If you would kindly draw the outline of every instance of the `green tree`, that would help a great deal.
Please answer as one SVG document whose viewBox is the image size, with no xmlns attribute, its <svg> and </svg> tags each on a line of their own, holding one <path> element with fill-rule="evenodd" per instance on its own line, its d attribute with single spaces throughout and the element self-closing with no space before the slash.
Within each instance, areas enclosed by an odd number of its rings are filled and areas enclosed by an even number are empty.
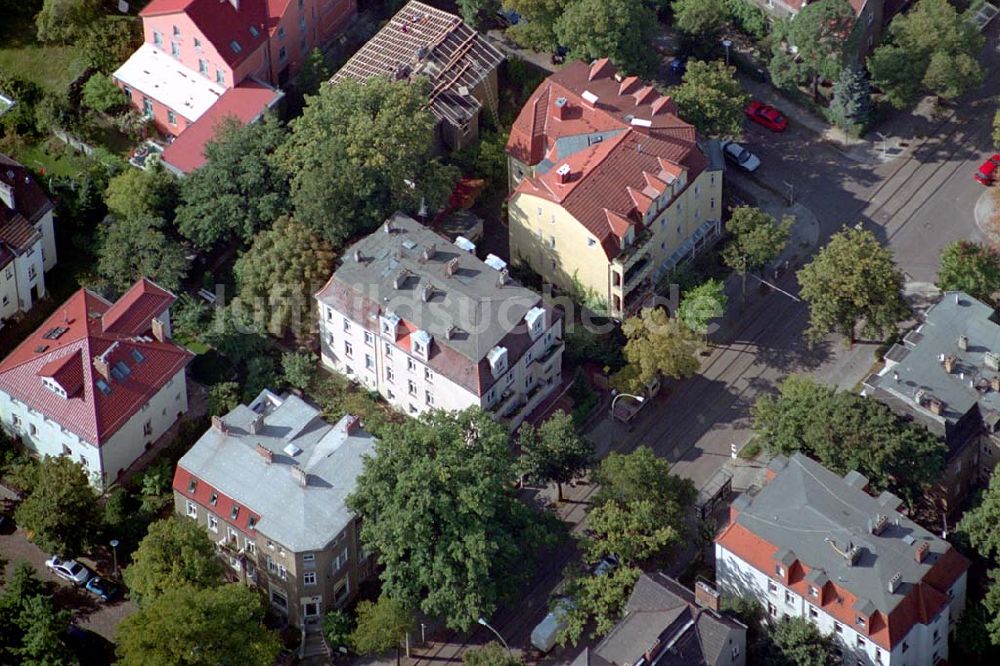
<svg viewBox="0 0 1000 666">
<path fill-rule="evenodd" d="M 774 50 L 768 65 L 768 73 L 772 83 L 776 87 L 780 89 L 789 90 L 796 88 L 803 79 L 801 69 L 795 59 L 794 56 L 779 48 Z"/>
<path fill-rule="evenodd" d="M 99 0 L 44 0 L 41 11 L 37 14 L 35 19 L 37 36 L 40 41 L 66 43 L 74 40 L 78 37 L 99 18 L 102 12 Z"/>
<path fill-rule="evenodd" d="M 237 300 L 224 308 L 216 308 L 215 316 L 203 336 L 205 342 L 215 348 L 218 352 L 238 365 L 260 355 L 267 349 L 268 343 L 261 326 L 253 317 L 253 313 L 242 303 Z"/>
<path fill-rule="evenodd" d="M 341 609 L 336 609 L 326 613 L 323 619 L 323 633 L 326 640 L 336 655 L 341 648 L 347 649 L 350 645 L 350 637 L 352 629 L 352 618 L 347 612 Z"/>
<path fill-rule="evenodd" d="M 522 424 L 519 434 L 518 443 L 522 452 L 518 465 L 522 474 L 536 482 L 555 482 L 557 486 L 557 501 L 563 501 L 562 484 L 568 482 L 581 473 L 589 463 L 594 449 L 592 441 L 576 434 L 572 418 L 560 409 L 537 428 L 529 423 Z"/>
<path fill-rule="evenodd" d="M 830 115 L 836 125 L 843 129 L 856 133 L 860 133 L 870 120 L 872 110 L 871 97 L 871 90 L 866 73 L 863 68 L 852 64 L 842 69 L 840 74 L 833 86 L 833 96 L 830 108 Z"/>
<path fill-rule="evenodd" d="M 98 231 L 97 271 L 115 290 L 122 292 L 142 277 L 148 277 L 167 289 L 177 291 L 189 267 L 183 246 L 167 237 L 163 230 L 165 223 L 163 219 L 144 215 L 137 217 L 115 219 Z"/>
<path fill-rule="evenodd" d="M 500 0 L 457 0 L 458 7 L 465 22 L 480 31 L 484 31 L 490 25 L 496 12 L 500 10 Z"/>
<path fill-rule="evenodd" d="M 416 623 L 412 612 L 401 603 L 383 594 L 375 603 L 365 600 L 358 603 L 356 610 L 357 624 L 351 634 L 350 641 L 355 650 L 360 654 L 375 655 L 381 654 L 395 647 L 398 655 L 399 647 L 405 638 L 406 634 L 413 631 Z"/>
<path fill-rule="evenodd" d="M 316 368 L 317 359 L 315 355 L 307 352 L 298 352 L 294 353 L 284 353 L 281 360 L 282 364 L 282 372 L 285 382 L 292 386 L 301 390 L 307 389 L 311 382 Z"/>
<path fill-rule="evenodd" d="M 117 652 L 121 666 L 217 666 L 221 664 L 239 664 L 247 666 L 272 666 L 281 647 L 277 634 L 263 626 L 264 610 L 259 592 L 241 584 L 235 583 L 204 589 L 183 586 L 165 590 L 161 595 L 121 622 L 117 635 Z"/>
<path fill-rule="evenodd" d="M 476 649 L 466 650 L 463 654 L 463 666 L 523 666 L 525 662 L 519 657 L 514 655 L 496 641 L 492 641 Z"/>
<path fill-rule="evenodd" d="M 978 86 L 983 81 L 983 71 L 975 58 L 984 44 L 984 38 L 972 23 L 947 0 L 919 0 L 909 11 L 899 14 L 892 20 L 884 43 L 875 50 L 868 60 L 868 67 L 874 83 L 885 92 L 890 103 L 899 108 L 911 105 L 923 91 L 948 99 L 955 99 L 967 90 Z"/>
<path fill-rule="evenodd" d="M 970 543 L 982 557 L 988 560 L 995 560 L 1000 559 L 1000 530 L 996 529 L 1000 521 L 1000 474 L 993 473 L 990 478 L 989 486 L 983 491 L 981 499 L 975 507 L 965 512 L 958 526 L 959 531 L 965 534 L 968 538 Z"/>
<path fill-rule="evenodd" d="M 119 219 L 160 218 L 169 221 L 177 203 L 179 187 L 177 179 L 162 167 L 158 166 L 147 170 L 130 168 L 111 178 L 105 190 L 105 201 L 109 212 Z M 116 94 L 121 94 L 115 86 Z M 96 80 L 93 76 L 90 81 Z"/>
<path fill-rule="evenodd" d="M 573 599 L 573 607 L 566 607 L 566 628 L 558 635 L 557 640 L 561 645 L 570 644 L 576 645 L 582 637 L 585 628 L 593 621 L 595 627 L 590 636 L 595 639 L 609 633 L 621 617 L 633 588 L 642 573 L 637 567 L 621 566 L 612 571 L 601 575 L 593 574 L 571 578 L 568 587 L 569 596 Z"/>
<path fill-rule="evenodd" d="M 734 77 L 735 69 L 720 61 L 705 62 L 693 60 L 688 63 L 681 85 L 669 91 L 678 108 L 681 117 L 695 126 L 701 134 L 714 138 L 735 137 L 743 132 L 744 109 L 751 98 Z"/>
<path fill-rule="evenodd" d="M 797 277 L 801 287 L 801 297 L 808 302 L 810 310 L 810 325 L 806 332 L 807 339 L 817 341 L 830 332 L 838 332 L 853 345 L 859 324 L 863 335 L 885 337 L 895 331 L 897 323 L 909 315 L 910 309 L 902 295 L 904 280 L 902 272 L 895 263 L 891 251 L 881 246 L 871 231 L 845 227 L 841 232 L 834 234 L 811 262 L 798 271 Z"/>
<path fill-rule="evenodd" d="M 742 291 L 745 299 L 746 291 L 746 278 L 748 274 L 759 271 L 779 256 L 787 243 L 795 218 L 786 215 L 780 224 L 770 215 L 759 209 L 748 206 L 740 206 L 732 210 L 730 219 L 726 223 L 726 230 L 733 237 L 723 250 L 722 256 L 724 263 L 743 277 Z"/>
<path fill-rule="evenodd" d="M 813 99 L 818 99 L 819 78 L 835 79 L 840 73 L 844 59 L 844 49 L 855 23 L 855 11 L 847 0 L 818 0 L 804 6 L 787 25 L 786 37 L 789 43 L 797 49 L 795 62 L 801 76 L 811 80 Z"/>
<path fill-rule="evenodd" d="M 89 477 L 83 466 L 66 456 L 44 458 L 35 470 L 33 481 L 28 497 L 17 507 L 15 514 L 16 521 L 30 536 L 31 540 L 42 549 L 66 557 L 72 557 L 81 553 L 87 545 L 98 523 L 96 495 L 90 484 Z"/>
<path fill-rule="evenodd" d="M 702 336 L 707 336 L 710 321 L 724 315 L 727 302 L 724 283 L 720 280 L 710 279 L 705 282 L 685 292 L 682 297 L 678 307 L 677 316 L 689 329 Z"/>
<path fill-rule="evenodd" d="M 599 506 L 610 501 L 626 504 L 634 500 L 651 499 L 656 503 L 665 505 L 676 503 L 683 507 L 690 505 L 694 501 L 696 493 L 691 482 L 671 474 L 669 462 L 662 458 L 658 458 L 648 446 L 642 445 L 629 454 L 613 452 L 604 458 L 594 474 L 594 482 L 599 488 L 593 499 L 593 506 Z"/>
<path fill-rule="evenodd" d="M 937 284 L 942 291 L 964 291 L 973 297 L 990 304 L 994 303 L 993 294 L 1000 290 L 1000 252 L 990 246 L 965 240 L 959 240 L 946 245 L 940 255 Z"/>
<path fill-rule="evenodd" d="M 566 4 L 565 0 L 503 0 L 503 6 L 518 13 L 523 18 L 518 24 L 509 28 L 508 33 L 517 43 L 525 47 L 542 51 L 552 51 L 556 48 L 558 41 L 555 30 L 556 22 L 561 15 Z"/>
<path fill-rule="evenodd" d="M 74 44 L 75 49 L 82 54 L 88 65 L 103 74 L 111 74 L 130 57 L 132 53 L 142 42 L 142 22 L 135 16 L 103 16 L 87 27 Z"/>
<path fill-rule="evenodd" d="M 126 105 L 127 99 L 121 90 L 108 75 L 96 73 L 87 80 L 82 89 L 82 100 L 85 105 L 100 112 L 108 112 L 122 108 Z"/>
<path fill-rule="evenodd" d="M 70 652 L 63 639 L 66 628 L 72 617 L 69 611 L 57 610 L 51 597 L 41 594 L 29 598 L 23 602 L 17 622 L 21 630 L 20 646 L 12 651 L 18 659 L 18 663 L 45 666 L 63 666 L 77 663 L 76 657 Z"/>
<path fill-rule="evenodd" d="M 725 0 L 673 0 L 671 6 L 674 18 L 673 25 L 680 32 L 679 36 L 685 51 L 689 50 L 707 60 L 718 49 L 721 36 L 730 19 L 730 12 Z"/>
<path fill-rule="evenodd" d="M 244 125 L 232 120 L 225 121 L 205 148 L 206 163 L 183 180 L 181 205 L 177 211 L 177 222 L 180 233 L 200 248 L 207 249 L 218 243 L 238 239 L 248 244 L 257 232 L 265 228 L 290 209 L 288 175 L 273 164 L 272 156 L 286 139 L 285 129 L 271 113 L 260 122 Z"/>
<path fill-rule="evenodd" d="M 632 391 L 641 391 L 660 377 L 686 378 L 695 374 L 699 367 L 697 355 L 699 343 L 696 334 L 678 319 L 669 317 L 665 310 L 658 308 L 643 308 L 638 316 L 627 319 L 621 327 L 627 339 L 624 352 L 630 372 L 627 388 Z"/>
<path fill-rule="evenodd" d="M 180 293 L 171 310 L 171 319 L 174 333 L 176 337 L 182 337 L 188 340 L 200 340 L 204 332 L 206 322 L 209 318 L 210 308 L 204 301 L 196 299 L 187 293 Z"/>
<path fill-rule="evenodd" d="M 456 413 L 431 412 L 419 421 L 385 426 L 376 447 L 376 455 L 365 460 L 364 471 L 358 476 L 356 492 L 347 499 L 348 506 L 363 518 L 361 538 L 367 549 L 378 554 L 384 593 L 409 607 L 418 607 L 430 616 L 445 618 L 449 627 L 465 631 L 481 617 L 492 615 L 500 598 L 513 592 L 531 565 L 530 550 L 547 540 L 533 511 L 517 500 L 512 490 L 516 476 L 505 429 L 482 410 L 471 409 Z"/>
<path fill-rule="evenodd" d="M 589 560 L 596 561 L 608 555 L 617 555 L 625 564 L 634 564 L 666 553 L 683 540 L 683 515 L 679 516 L 681 530 L 667 519 L 665 508 L 648 499 L 638 499 L 623 505 L 614 500 L 595 507 L 588 513 L 588 525 L 595 535 L 587 544 Z"/>
<path fill-rule="evenodd" d="M 835 648 L 832 638 L 821 634 L 816 626 L 804 618 L 785 616 L 774 625 L 770 632 L 770 649 L 763 663 L 767 666 L 828 666 L 842 663 L 840 658 L 836 656 Z"/>
<path fill-rule="evenodd" d="M 277 387 L 278 379 L 274 359 L 269 356 L 263 355 L 250 358 L 247 363 L 247 371 L 243 389 L 243 397 L 245 402 L 250 402 L 265 389 Z"/>
<path fill-rule="evenodd" d="M 204 527 L 189 519 L 173 516 L 151 524 L 147 533 L 132 556 L 132 563 L 123 571 L 123 578 L 133 597 L 144 605 L 149 604 L 171 591 L 187 587 L 202 589 L 218 586 L 221 582 L 222 568 L 214 547 Z"/>
<path fill-rule="evenodd" d="M 313 48 L 303 62 L 296 81 L 296 88 L 304 95 L 315 95 L 323 83 L 329 80 L 331 73 L 320 48 Z"/>
<path fill-rule="evenodd" d="M 435 148 L 435 118 L 426 107 L 427 91 L 425 82 L 390 81 L 386 78 L 376 78 L 363 83 L 349 80 L 321 88 L 318 94 L 308 98 L 303 114 L 291 123 L 291 134 L 276 156 L 291 181 L 291 195 L 296 218 L 325 239 L 336 244 L 354 234 L 371 231 L 397 210 L 416 212 L 424 200 L 430 212 L 436 211 L 444 204 L 458 177 L 457 169 L 442 164 L 432 156 Z"/>
<path fill-rule="evenodd" d="M 767 395 L 759 397 L 752 411 L 755 432 L 772 454 L 789 454 L 798 450 L 817 459 L 834 472 L 844 474 L 851 470 L 857 470 L 866 475 L 874 491 L 891 490 L 912 507 L 916 506 L 928 487 L 939 479 L 944 468 L 945 446 L 924 428 L 899 418 L 883 404 L 852 393 L 821 385 L 808 377 L 792 375 L 782 382 L 778 396 Z"/>
<path fill-rule="evenodd" d="M 560 44 L 567 47 L 571 56 L 580 60 L 589 61 L 605 57 L 626 73 L 643 77 L 652 77 L 656 70 L 656 57 L 651 45 L 658 23 L 654 12 L 640 0 L 571 0 L 555 24 L 555 33 Z"/>
<path fill-rule="evenodd" d="M 211 416 L 223 416 L 240 404 L 240 399 L 239 384 L 235 382 L 222 382 L 213 386 L 209 390 L 207 398 L 208 411 Z"/>
<path fill-rule="evenodd" d="M 1000 149 L 1000 109 L 998 109 L 994 115 L 993 119 L 992 128 L 992 137 L 994 145 L 997 149 Z"/>
<path fill-rule="evenodd" d="M 768 16 L 760 7 L 745 0 L 725 0 L 727 10 L 733 21 L 736 28 L 758 40 L 763 40 L 767 35 L 770 28 L 770 21 Z"/>
<path fill-rule="evenodd" d="M 282 217 L 275 222 L 272 228 L 259 233 L 248 251 L 239 258 L 234 267 L 241 302 L 253 305 L 265 318 L 267 332 L 280 338 L 286 331 L 290 331 L 300 339 L 304 339 L 315 326 L 312 295 L 329 279 L 336 255 L 333 246 L 294 218 Z"/>
</svg>

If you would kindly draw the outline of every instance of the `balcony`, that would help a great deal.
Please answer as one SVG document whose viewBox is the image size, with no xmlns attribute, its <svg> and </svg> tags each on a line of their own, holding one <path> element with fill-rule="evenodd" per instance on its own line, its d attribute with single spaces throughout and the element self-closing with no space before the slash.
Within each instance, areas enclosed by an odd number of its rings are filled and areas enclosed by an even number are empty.
<svg viewBox="0 0 1000 666">
<path fill-rule="evenodd" d="M 557 339 L 538 357 L 534 360 L 538 363 L 543 365 L 553 357 L 558 352 L 563 349 L 564 343 L 561 339 Z"/>
<path fill-rule="evenodd" d="M 622 250 L 622 252 L 616 257 L 615 262 L 619 263 L 626 270 L 641 257 L 647 256 L 645 252 L 648 242 L 653 236 L 652 225 L 647 225 L 638 230 L 632 243 Z"/>
</svg>

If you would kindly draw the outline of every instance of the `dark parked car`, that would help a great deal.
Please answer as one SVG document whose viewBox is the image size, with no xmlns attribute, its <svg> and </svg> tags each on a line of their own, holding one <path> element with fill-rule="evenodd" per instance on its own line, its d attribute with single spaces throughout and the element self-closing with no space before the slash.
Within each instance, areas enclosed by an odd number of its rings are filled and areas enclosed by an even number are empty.
<svg viewBox="0 0 1000 666">
<path fill-rule="evenodd" d="M 85 584 L 85 589 L 100 598 L 106 602 L 110 601 L 116 598 L 120 595 L 121 591 L 119 587 L 110 581 L 99 576 L 94 576 Z"/>
</svg>

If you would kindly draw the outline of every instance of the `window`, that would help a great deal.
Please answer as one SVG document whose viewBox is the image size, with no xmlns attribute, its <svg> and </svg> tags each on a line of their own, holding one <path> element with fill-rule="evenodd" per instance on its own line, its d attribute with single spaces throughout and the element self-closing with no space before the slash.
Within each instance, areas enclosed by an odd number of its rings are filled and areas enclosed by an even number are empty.
<svg viewBox="0 0 1000 666">
<path fill-rule="evenodd" d="M 425 368 L 425 380 L 430 383 L 434 382 L 433 381 L 434 375 L 432 371 L 428 368 Z"/>
<path fill-rule="evenodd" d="M 89 462 L 85 455 L 83 454 L 79 454 L 78 456 L 80 464 L 85 468 L 89 468 Z"/>
<path fill-rule="evenodd" d="M 285 34 L 285 29 L 283 26 L 278 28 L 277 35 L 278 39 L 280 40 L 284 39 L 286 32 Z"/>
<path fill-rule="evenodd" d="M 391 358 L 392 354 L 392 348 L 387 342 L 384 346 L 385 355 L 387 358 Z"/>
<path fill-rule="evenodd" d="M 373 334 L 369 331 L 364 331 L 364 342 L 366 346 L 372 347 L 374 343 L 374 338 Z"/>
<path fill-rule="evenodd" d="M 866 621 L 864 620 L 866 619 L 861 616 L 856 616 L 856 625 L 862 628 L 866 626 Z"/>
<path fill-rule="evenodd" d="M 98 389 L 100 390 L 102 394 L 107 395 L 111 395 L 111 389 L 109 385 L 102 379 L 98 379 L 95 383 Z"/>
<path fill-rule="evenodd" d="M 814 586 L 810 585 L 809 588 L 809 594 L 814 597 L 818 596 L 818 589 Z"/>
<path fill-rule="evenodd" d="M 303 584 L 306 586 L 312 586 L 316 585 L 316 572 L 312 571 L 313 572 L 305 572 L 303 575 Z"/>
<path fill-rule="evenodd" d="M 333 573 L 336 574 L 348 563 L 349 559 L 348 554 L 348 550 L 345 548 L 334 560 L 332 565 Z"/>
<path fill-rule="evenodd" d="M 242 49 L 241 45 L 235 40 L 234 40 L 230 42 L 230 47 L 233 51 L 233 52 L 237 54 L 241 53 Z"/>
<path fill-rule="evenodd" d="M 197 505 L 192 502 L 188 501 L 186 503 L 186 515 L 192 518 L 197 519 L 198 515 L 198 509 Z"/>
<path fill-rule="evenodd" d="M 37 428 L 35 424 L 31 423 L 29 423 L 29 431 L 30 435 L 34 436 L 37 435 Z M 68 449 L 64 446 L 64 455 L 68 453 Z"/>
<path fill-rule="evenodd" d="M 857 647 L 861 649 L 865 649 L 866 647 L 866 642 L 862 635 L 857 635 L 857 639 L 856 643 Z"/>
<path fill-rule="evenodd" d="M 417 395 L 417 386 L 413 380 L 408 380 L 408 391 L 410 395 L 415 396 Z"/>
<path fill-rule="evenodd" d="M 208 526 L 210 530 L 217 533 L 218 531 L 218 519 L 216 515 L 209 514 L 208 519 Z"/>
<path fill-rule="evenodd" d="M 374 370 L 374 360 L 372 356 L 368 354 L 365 354 L 365 368 L 368 370 Z"/>
<path fill-rule="evenodd" d="M 306 28 L 306 20 L 305 16 L 301 16 L 299 22 L 300 28 L 303 32 Z"/>
<path fill-rule="evenodd" d="M 908 651 L 909 647 L 908 643 L 904 640 L 902 644 L 902 648 L 900 652 L 905 653 Z"/>
<path fill-rule="evenodd" d="M 199 39 L 195 37 L 194 41 L 194 45 L 195 49 L 200 51 L 201 49 L 201 43 Z"/>
<path fill-rule="evenodd" d="M 434 404 L 434 398 L 431 392 L 429 391 L 425 391 L 425 401 L 428 406 L 433 406 Z"/>
<path fill-rule="evenodd" d="M 315 568 L 315 553 L 307 553 L 302 555 L 303 565 L 307 568 Z"/>
<path fill-rule="evenodd" d="M 223 71 L 219 69 L 216 69 L 216 83 L 220 85 L 225 85 L 225 75 Z"/>
<path fill-rule="evenodd" d="M 843 633 L 843 625 L 839 623 L 835 623 L 834 629 L 835 633 L 839 635 Z"/>
<path fill-rule="evenodd" d="M 351 358 L 353 354 L 353 348 L 351 343 L 345 340 L 344 347 L 345 355 L 349 358 Z"/>
<path fill-rule="evenodd" d="M 596 246 L 597 242 L 596 239 L 592 238 L 587 238 L 587 243 L 588 247 L 592 247 Z"/>
<path fill-rule="evenodd" d="M 308 49 L 306 37 L 303 36 L 300 40 L 300 52 L 304 54 Z"/>
<path fill-rule="evenodd" d="M 269 540 L 267 540 L 266 543 L 267 547 L 272 550 L 276 549 L 275 548 L 273 541 Z"/>
<path fill-rule="evenodd" d="M 231 512 L 230 516 L 231 520 L 237 520 L 240 511 L 240 507 L 238 505 L 234 504 L 231 510 Z"/>
<path fill-rule="evenodd" d="M 171 41 L 171 55 L 176 58 L 180 58 L 180 47 L 179 43 Z"/>
<path fill-rule="evenodd" d="M 212 506 L 216 506 L 218 501 L 218 495 L 214 490 L 211 494 L 210 499 L 210 503 Z"/>
<path fill-rule="evenodd" d="M 249 555 L 254 556 L 256 555 L 256 546 L 254 542 L 247 540 L 245 543 L 246 550 Z"/>
<path fill-rule="evenodd" d="M 784 576 L 784 571 L 783 567 L 779 564 L 780 565 L 775 565 L 775 574 L 778 576 Z"/>
<path fill-rule="evenodd" d="M 162 34 L 158 31 L 154 31 L 154 44 L 158 47 L 162 48 L 163 42 Z"/>
<path fill-rule="evenodd" d="M 175 26 L 172 27 L 172 32 L 175 37 L 180 36 L 181 33 L 179 27 L 175 25 Z"/>
<path fill-rule="evenodd" d="M 144 96 L 143 101 L 144 112 L 145 116 L 150 118 L 154 116 L 154 111 L 152 101 L 145 97 Z"/>
<path fill-rule="evenodd" d="M 284 610 L 287 610 L 288 605 L 286 597 L 282 594 L 276 590 L 272 589 L 271 592 L 271 598 L 272 604 Z"/>
<path fill-rule="evenodd" d="M 133 359 L 137 363 L 141 363 L 146 359 L 139 350 L 133 348 L 130 353 Z"/>
<path fill-rule="evenodd" d="M 351 330 L 351 321 L 345 318 L 343 321 L 343 331 L 348 334 Z"/>
<path fill-rule="evenodd" d="M 199 69 L 199 73 L 207 76 L 208 72 L 208 65 L 207 61 L 203 59 L 198 60 Z"/>
<path fill-rule="evenodd" d="M 412 372 L 416 370 L 416 363 L 413 359 L 409 358 L 411 359 L 407 359 L 407 362 L 408 370 Z"/>
<path fill-rule="evenodd" d="M 251 25 L 249 28 L 249 31 L 252 37 L 255 38 L 259 36 L 259 31 L 255 26 Z"/>
<path fill-rule="evenodd" d="M 287 58 L 287 53 L 286 49 L 283 45 L 279 50 L 279 61 L 285 61 Z"/>
<path fill-rule="evenodd" d="M 227 525 L 227 540 L 233 544 L 238 546 L 238 532 L 233 528 Z"/>
<path fill-rule="evenodd" d="M 337 587 L 334 593 L 334 599 L 335 603 L 340 604 L 344 602 L 349 597 L 350 591 L 350 584 L 349 577 L 345 577 L 343 585 Z"/>
<path fill-rule="evenodd" d="M 818 610 L 813 606 L 809 606 L 809 617 L 812 619 L 817 619 L 818 617 Z"/>
<path fill-rule="evenodd" d="M 392 383 L 394 382 L 394 370 L 390 367 L 385 367 L 385 378 L 387 382 Z"/>
<path fill-rule="evenodd" d="M 777 592 L 777 585 L 772 581 L 768 581 L 768 589 L 769 593 L 774 594 L 778 593 Z"/>
<path fill-rule="evenodd" d="M 152 427 L 151 420 L 147 420 L 143 427 L 143 432 L 144 436 L 152 436 Z"/>
<path fill-rule="evenodd" d="M 556 245 L 556 240 L 554 236 L 550 236 L 549 239 L 549 245 L 550 249 L 554 249 Z"/>
<path fill-rule="evenodd" d="M 933 643 L 936 644 L 940 641 L 941 637 L 938 629 L 933 630 Z"/>
<path fill-rule="evenodd" d="M 876 664 L 882 664 L 883 662 L 882 657 L 882 653 L 880 649 L 876 648 Z"/>
<path fill-rule="evenodd" d="M 173 111 L 172 110 L 168 110 L 167 114 L 168 122 L 171 125 L 176 126 L 176 117 Z"/>
<path fill-rule="evenodd" d="M 792 593 L 786 589 L 785 594 L 785 603 L 788 605 L 793 605 L 794 603 L 794 597 Z"/>
<path fill-rule="evenodd" d="M 188 489 L 188 493 L 193 494 L 196 492 L 197 486 L 197 479 L 191 479 L 189 483 Z"/>
</svg>

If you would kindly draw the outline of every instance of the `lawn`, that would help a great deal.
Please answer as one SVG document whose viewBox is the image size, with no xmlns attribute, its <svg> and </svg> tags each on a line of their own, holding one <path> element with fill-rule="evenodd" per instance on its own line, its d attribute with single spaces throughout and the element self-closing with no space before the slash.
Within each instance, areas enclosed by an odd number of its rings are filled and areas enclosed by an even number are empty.
<svg viewBox="0 0 1000 666">
<path fill-rule="evenodd" d="M 15 16 L 5 16 L 0 23 L 0 70 L 31 80 L 51 92 L 63 91 L 85 69 L 85 64 L 74 46 L 40 44 L 35 39 L 35 30 L 32 16 Z"/>
<path fill-rule="evenodd" d="M 23 149 L 17 150 L 14 157 L 23 164 L 34 170 L 39 171 L 43 169 L 46 176 L 74 177 L 87 168 L 92 163 L 85 156 L 76 155 L 69 149 L 63 150 L 49 151 L 47 141 L 26 145 Z"/>
</svg>

